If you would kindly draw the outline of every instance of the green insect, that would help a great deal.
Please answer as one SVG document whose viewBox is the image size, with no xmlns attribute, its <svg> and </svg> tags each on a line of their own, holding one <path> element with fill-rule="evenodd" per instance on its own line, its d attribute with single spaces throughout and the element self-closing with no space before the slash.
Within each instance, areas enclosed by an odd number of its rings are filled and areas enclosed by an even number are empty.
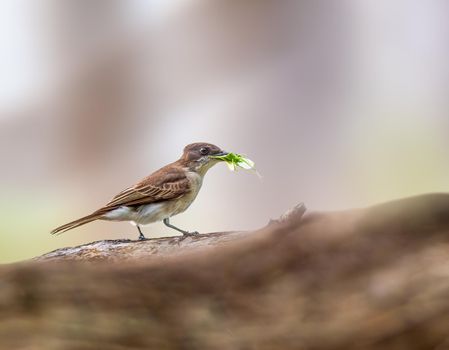
<svg viewBox="0 0 449 350">
<path fill-rule="evenodd" d="M 226 163 L 228 167 L 231 171 L 235 171 L 238 167 L 242 168 L 246 170 L 255 170 L 255 163 L 251 160 L 239 154 L 233 153 L 229 153 L 223 156 L 211 156 L 214 158 L 219 159 L 226 162 Z"/>
</svg>

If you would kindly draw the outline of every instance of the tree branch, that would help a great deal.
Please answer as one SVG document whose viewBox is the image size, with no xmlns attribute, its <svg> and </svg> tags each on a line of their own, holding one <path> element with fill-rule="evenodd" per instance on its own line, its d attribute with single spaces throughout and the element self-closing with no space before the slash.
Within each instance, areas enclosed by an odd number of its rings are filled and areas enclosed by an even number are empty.
<svg viewBox="0 0 449 350">
<path fill-rule="evenodd" d="M 449 194 L 431 194 L 382 204 L 367 208 L 336 212 L 315 212 L 293 215 L 253 232 L 219 233 L 184 239 L 173 237 L 141 242 L 105 241 L 85 245 L 92 251 L 106 249 L 107 253 L 95 253 L 98 259 L 94 259 L 80 247 L 56 251 L 31 262 L 0 267 L 0 348 L 23 349 L 254 349 L 262 350 L 281 349 L 448 349 L 449 323 Z M 91 263 L 93 259 L 108 263 Z"/>
<path fill-rule="evenodd" d="M 249 231 L 231 231 L 227 232 L 220 232 L 200 234 L 196 236 L 188 237 L 179 236 L 148 239 L 143 241 L 126 239 L 124 240 L 103 240 L 89 243 L 81 246 L 61 248 L 33 259 L 37 261 L 69 260 L 86 261 L 118 261 L 155 258 L 155 257 L 164 256 L 178 255 L 196 250 L 219 245 L 230 242 L 250 236 L 253 233 Z M 270 220 L 269 225 L 278 224 L 295 217 L 299 220 L 304 214 L 306 210 L 305 204 L 301 203 L 289 210 L 277 220 Z"/>
</svg>

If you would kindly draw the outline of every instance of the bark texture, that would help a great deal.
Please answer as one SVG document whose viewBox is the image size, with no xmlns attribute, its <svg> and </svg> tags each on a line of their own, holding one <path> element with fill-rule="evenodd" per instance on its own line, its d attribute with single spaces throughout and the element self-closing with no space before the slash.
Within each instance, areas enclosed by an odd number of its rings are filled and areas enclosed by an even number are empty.
<svg viewBox="0 0 449 350">
<path fill-rule="evenodd" d="M 360 209 L 326 213 L 304 213 L 304 207 L 299 207 L 289 216 L 258 231 L 209 234 L 191 238 L 165 238 L 140 242 L 116 241 L 102 241 L 79 247 L 59 250 L 22 264 L 7 265 L 0 268 L 0 348 L 25 349 L 307 349 L 449 349 L 449 194 L 430 194 Z"/>
</svg>

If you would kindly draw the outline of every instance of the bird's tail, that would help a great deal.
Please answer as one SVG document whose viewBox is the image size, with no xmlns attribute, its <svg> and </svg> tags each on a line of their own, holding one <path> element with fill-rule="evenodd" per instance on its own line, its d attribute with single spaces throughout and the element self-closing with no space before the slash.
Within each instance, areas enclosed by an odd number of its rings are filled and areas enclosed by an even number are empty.
<svg viewBox="0 0 449 350">
<path fill-rule="evenodd" d="M 102 216 L 103 215 L 96 212 L 95 212 L 91 214 L 68 223 L 59 227 L 58 227 L 51 231 L 51 234 L 60 234 L 67 231 L 83 225 L 93 221 L 101 218 Z"/>
</svg>

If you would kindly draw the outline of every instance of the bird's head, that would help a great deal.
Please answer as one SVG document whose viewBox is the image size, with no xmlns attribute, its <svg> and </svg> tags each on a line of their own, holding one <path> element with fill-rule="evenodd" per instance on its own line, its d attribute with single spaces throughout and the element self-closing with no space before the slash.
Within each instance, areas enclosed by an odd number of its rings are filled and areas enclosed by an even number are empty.
<svg viewBox="0 0 449 350">
<path fill-rule="evenodd" d="M 203 175 L 214 165 L 220 161 L 217 159 L 210 156 L 220 156 L 228 154 L 219 147 L 209 143 L 196 143 L 190 144 L 185 147 L 181 159 L 186 166 L 190 169 L 199 173 Z"/>
</svg>

